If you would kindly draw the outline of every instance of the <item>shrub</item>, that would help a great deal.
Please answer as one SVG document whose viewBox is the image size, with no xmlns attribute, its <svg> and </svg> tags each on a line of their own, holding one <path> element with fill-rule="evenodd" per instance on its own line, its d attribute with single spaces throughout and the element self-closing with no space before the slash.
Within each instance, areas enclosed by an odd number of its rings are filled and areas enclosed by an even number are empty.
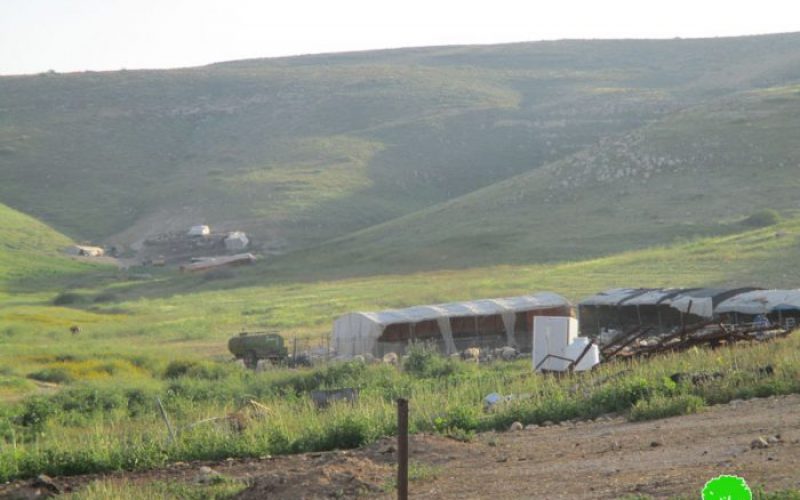
<svg viewBox="0 0 800 500">
<path fill-rule="evenodd" d="M 59 408 L 64 412 L 75 412 L 80 414 L 84 414 L 100 412 L 108 412 L 118 408 L 127 407 L 127 401 L 121 389 L 116 387 L 106 387 L 90 385 L 82 385 L 65 390 L 54 395 L 51 399 L 51 403 Z"/>
<path fill-rule="evenodd" d="M 458 406 L 447 413 L 446 420 L 448 428 L 456 428 L 468 431 L 476 429 L 479 424 L 480 414 L 477 407 L 465 406 Z"/>
<path fill-rule="evenodd" d="M 279 392 L 291 391 L 298 394 L 325 387 L 334 388 L 346 386 L 360 386 L 368 367 L 362 363 L 354 362 L 334 364 L 322 369 L 294 374 L 281 380 L 272 382 L 272 388 Z"/>
<path fill-rule="evenodd" d="M 100 303 L 115 302 L 119 300 L 119 296 L 115 293 L 111 292 L 102 292 L 94 297 L 93 302 L 96 303 Z"/>
<path fill-rule="evenodd" d="M 173 379 L 183 376 L 207 380 L 218 380 L 226 377 L 231 372 L 224 364 L 205 361 L 185 360 L 176 360 L 169 363 L 166 368 L 164 374 L 164 378 Z"/>
<path fill-rule="evenodd" d="M 697 412 L 705 406 L 704 400 L 698 396 L 687 394 L 672 396 L 668 396 L 656 395 L 649 399 L 640 400 L 632 407 L 629 420 L 636 421 L 650 420 L 689 414 Z"/>
<path fill-rule="evenodd" d="M 74 379 L 67 369 L 63 367 L 53 367 L 49 368 L 46 368 L 28 375 L 29 378 L 43 382 L 62 384 L 72 382 Z"/>
<path fill-rule="evenodd" d="M 46 397 L 42 396 L 35 396 L 27 399 L 23 406 L 22 411 L 16 419 L 16 423 L 24 427 L 29 427 L 36 431 L 42 430 L 46 424 L 47 420 L 56 414 L 56 409 Z"/>
<path fill-rule="evenodd" d="M 203 281 L 212 281 L 230 279 L 235 277 L 236 273 L 232 270 L 228 268 L 220 268 L 218 269 L 210 270 L 203 273 L 202 277 Z"/>
<path fill-rule="evenodd" d="M 81 304 L 86 302 L 85 298 L 79 294 L 71 292 L 62 292 L 57 295 L 52 301 L 53 305 L 60 306 L 74 305 Z"/>
<path fill-rule="evenodd" d="M 765 227 L 777 224 L 781 220 L 781 216 L 776 210 L 770 209 L 764 209 L 756 212 L 743 221 L 743 224 L 754 227 Z"/>
<path fill-rule="evenodd" d="M 334 422 L 320 430 L 312 429 L 295 442 L 294 451 L 299 452 L 315 450 L 322 451 L 337 449 L 349 449 L 358 447 L 366 444 L 378 437 L 378 433 L 373 431 L 367 418 L 359 415 L 347 414 L 345 416 L 337 418 Z"/>
<path fill-rule="evenodd" d="M 403 368 L 406 372 L 415 376 L 423 378 L 429 378 L 446 377 L 464 371 L 464 364 L 452 359 L 443 357 L 434 346 L 423 343 L 415 343 L 410 346 L 407 353 L 408 357 L 404 363 Z"/>
</svg>

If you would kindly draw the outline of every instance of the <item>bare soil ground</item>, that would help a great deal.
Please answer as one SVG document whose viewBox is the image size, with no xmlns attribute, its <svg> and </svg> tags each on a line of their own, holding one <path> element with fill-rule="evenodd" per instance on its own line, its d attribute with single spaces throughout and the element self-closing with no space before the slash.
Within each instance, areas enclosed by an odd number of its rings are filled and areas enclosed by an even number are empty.
<svg viewBox="0 0 800 500">
<path fill-rule="evenodd" d="M 679 495 L 697 497 L 706 481 L 723 473 L 743 476 L 751 486 L 763 485 L 768 491 L 800 487 L 800 395 L 752 400 L 713 407 L 700 414 L 634 424 L 621 418 L 544 427 L 513 432 L 482 434 L 468 444 L 436 436 L 412 436 L 411 459 L 434 476 L 412 482 L 410 489 L 413 498 L 482 498 L 615 499 L 631 495 L 646 495 L 661 499 Z M 162 470 L 55 478 L 55 483 L 65 491 L 75 491 L 94 479 L 123 477 L 131 481 L 197 481 L 200 467 L 207 466 L 228 477 L 246 480 L 249 486 L 240 493 L 239 498 L 349 498 L 359 496 L 391 498 L 396 452 L 393 439 L 385 439 L 364 449 L 259 459 L 175 464 Z M 37 489 L 31 480 L 0 486 L 1 498 L 35 497 Z M 771 440 L 767 448 L 751 448 L 751 442 L 760 437 Z"/>
</svg>

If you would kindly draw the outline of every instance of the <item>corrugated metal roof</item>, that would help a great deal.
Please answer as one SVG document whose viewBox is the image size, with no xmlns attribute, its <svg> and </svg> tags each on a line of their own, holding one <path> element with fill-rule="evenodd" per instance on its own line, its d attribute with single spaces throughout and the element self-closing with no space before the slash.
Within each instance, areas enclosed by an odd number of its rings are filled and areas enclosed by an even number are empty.
<svg viewBox="0 0 800 500">
<path fill-rule="evenodd" d="M 536 294 L 523 296 L 450 303 L 409 307 L 404 309 L 397 309 L 372 312 L 361 312 L 357 313 L 378 324 L 385 325 L 400 323 L 412 323 L 446 317 L 488 316 L 508 312 L 522 312 L 530 310 L 544 309 L 571 305 L 569 301 L 560 295 L 550 292 L 542 292 Z"/>
<path fill-rule="evenodd" d="M 621 305 L 629 306 L 640 305 L 655 305 L 660 304 L 678 295 L 685 293 L 688 289 L 653 289 L 643 293 L 632 297 L 623 301 Z"/>
<path fill-rule="evenodd" d="M 715 313 L 724 313 L 735 312 L 743 314 L 766 314 L 778 310 L 800 310 L 800 289 L 788 290 L 772 290 L 759 290 L 742 293 L 732 297 L 720 303 L 715 309 Z"/>
<path fill-rule="evenodd" d="M 623 302 L 631 300 L 643 294 L 657 290 L 658 289 L 638 288 L 617 288 L 604 291 L 596 294 L 583 300 L 578 304 L 581 306 L 616 306 Z"/>
</svg>

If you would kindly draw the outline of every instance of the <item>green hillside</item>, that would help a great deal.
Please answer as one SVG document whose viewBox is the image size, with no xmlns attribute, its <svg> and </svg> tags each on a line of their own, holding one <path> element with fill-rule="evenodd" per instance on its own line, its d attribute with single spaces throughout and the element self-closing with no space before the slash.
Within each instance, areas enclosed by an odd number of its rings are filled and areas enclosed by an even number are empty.
<svg viewBox="0 0 800 500">
<path fill-rule="evenodd" d="M 11 344 L 32 335 L 51 335 L 60 342 L 69 342 L 72 349 L 103 350 L 127 338 L 125 348 L 153 352 L 180 348 L 182 352 L 225 353 L 225 338 L 243 328 L 280 331 L 287 335 L 326 335 L 336 316 L 355 310 L 373 310 L 452 301 L 517 295 L 546 290 L 558 292 L 575 301 L 611 287 L 640 287 L 748 286 L 797 288 L 797 276 L 790 270 L 800 263 L 800 218 L 792 218 L 773 226 L 597 258 L 568 263 L 525 265 L 496 265 L 452 271 L 435 271 L 308 282 L 273 283 L 253 275 L 250 268 L 240 268 L 225 280 L 207 281 L 198 277 L 183 277 L 171 280 L 156 278 L 148 282 L 95 283 L 93 287 L 74 290 L 86 299 L 69 307 L 53 307 L 49 298 L 20 296 L 18 302 L 0 310 L 0 331 L 16 332 Z M 78 340 L 71 337 L 66 327 L 79 323 L 84 331 Z M 31 355 L 45 351 L 42 345 L 24 345 L 24 350 Z M 52 349 L 64 349 L 54 342 Z M 95 297 L 110 297 L 99 302 Z"/>
<path fill-rule="evenodd" d="M 800 81 L 800 34 L 705 40 L 634 41 L 562 41 L 491 46 L 411 49 L 234 62 L 181 70 L 59 74 L 0 78 L 0 201 L 43 220 L 72 237 L 128 244 L 152 234 L 204 221 L 218 228 L 242 228 L 252 233 L 261 251 L 284 251 L 307 247 L 431 207 L 520 174 L 530 174 L 610 139 L 656 122 L 680 110 L 741 91 Z M 441 248 L 472 246 L 476 235 L 464 230 Z"/>
<path fill-rule="evenodd" d="M 0 295 L 14 288 L 25 288 L 26 282 L 35 281 L 39 282 L 89 270 L 91 266 L 74 261 L 65 256 L 61 250 L 72 242 L 63 235 L 37 220 L 1 204 L 0 205 Z"/>
<path fill-rule="evenodd" d="M 617 137 L 605 139 L 575 155 L 439 205 L 339 239 L 278 264 L 284 267 L 300 263 L 343 273 L 432 268 L 584 259 L 701 236 L 737 232 L 747 227 L 746 218 L 764 209 L 775 209 L 788 215 L 800 208 L 800 144 L 796 139 L 800 124 L 800 84 L 739 93 L 678 112 L 656 122 Z"/>
</svg>

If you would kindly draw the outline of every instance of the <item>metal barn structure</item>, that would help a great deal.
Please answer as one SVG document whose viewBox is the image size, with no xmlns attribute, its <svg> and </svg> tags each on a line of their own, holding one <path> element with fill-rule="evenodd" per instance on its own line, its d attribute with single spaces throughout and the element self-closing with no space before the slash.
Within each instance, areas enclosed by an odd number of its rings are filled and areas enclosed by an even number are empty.
<svg viewBox="0 0 800 500">
<path fill-rule="evenodd" d="M 595 336 L 600 334 L 602 330 L 615 330 L 624 331 L 638 327 L 650 328 L 654 334 L 667 332 L 713 318 L 719 305 L 732 298 L 759 289 L 751 287 L 745 288 L 677 288 L 670 289 L 654 288 L 621 288 L 604 291 L 581 301 L 578 306 L 581 334 L 587 336 Z"/>
<path fill-rule="evenodd" d="M 388 352 L 405 353 L 407 346 L 415 340 L 435 343 L 443 353 L 449 354 L 471 347 L 498 347 L 508 345 L 527 351 L 531 350 L 533 317 L 538 316 L 572 316 L 573 308 L 569 301 L 560 295 L 548 291 L 524 296 L 420 306 L 374 312 L 355 312 L 346 314 L 335 320 L 331 340 L 331 346 L 339 356 L 347 357 L 369 353 L 375 356 L 382 356 Z"/>
</svg>

